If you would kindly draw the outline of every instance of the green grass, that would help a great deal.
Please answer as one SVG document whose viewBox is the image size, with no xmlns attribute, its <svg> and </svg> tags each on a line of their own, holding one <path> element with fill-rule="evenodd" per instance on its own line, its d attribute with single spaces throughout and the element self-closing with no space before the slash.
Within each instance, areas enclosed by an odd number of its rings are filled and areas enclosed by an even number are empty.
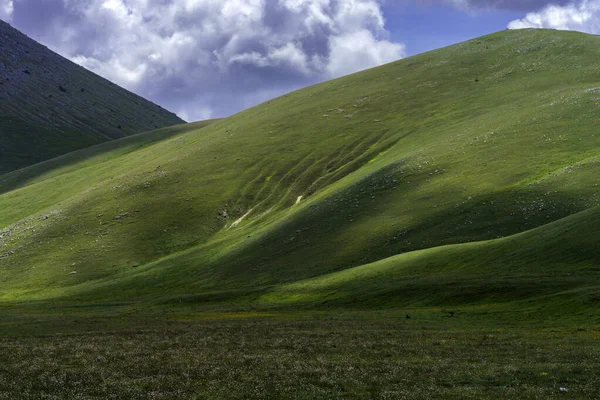
<svg viewBox="0 0 600 400">
<path fill-rule="evenodd" d="M 0 175 L 18 169 L 56 157 L 68 152 L 95 145 L 104 141 L 105 139 L 86 134 L 81 132 L 71 131 L 65 132 L 57 129 L 53 129 L 43 125 L 28 123 L 16 117 L 6 117 L 0 116 L 0 153 L 2 157 L 0 164 Z"/>
<path fill-rule="evenodd" d="M 1 177 L 0 222 L 7 232 L 0 241 L 1 253 L 12 253 L 1 260 L 3 301 L 47 300 L 52 301 L 106 301 L 116 297 L 142 301 L 168 295 L 256 291 L 319 277 L 415 251 L 480 241 L 487 252 L 487 241 L 531 230 L 598 206 L 598 143 L 596 120 L 598 105 L 593 89 L 600 86 L 595 67 L 597 36 L 551 31 L 503 32 L 298 91 L 216 123 L 163 131 L 54 160 Z M 498 254 L 493 265 L 498 273 L 512 274 L 512 265 Z M 596 282 L 594 271 L 581 280 Z M 595 248 L 590 248 L 587 260 L 595 260 Z M 566 237 L 578 239 L 580 234 L 568 232 Z M 250 213 L 233 229 L 234 221 Z"/>
<path fill-rule="evenodd" d="M 297 91 L 222 120 L 159 130 L 77 152 L 0 176 L 0 318 L 6 337 L 30 331 L 36 338 L 6 341 L 29 360 L 28 343 L 41 342 L 39 365 L 56 362 L 50 355 L 61 354 L 59 365 L 76 364 L 80 346 L 112 330 L 116 333 L 96 350 L 115 349 L 133 328 L 132 356 L 109 366 L 76 368 L 74 392 L 82 397 L 106 397 L 109 390 L 142 397 L 154 389 L 157 397 L 297 397 L 454 398 L 551 398 L 555 396 L 591 397 L 594 378 L 600 278 L 600 191 L 598 186 L 600 79 L 597 69 L 600 38 L 573 32 L 528 30 L 506 31 Z M 314 332 L 314 351 L 296 371 L 292 361 Z M 36 368 L 7 370 L 12 381 L 35 382 Z M 207 365 L 225 365 L 219 378 L 206 371 L 193 350 L 205 351 Z M 225 340 L 207 345 L 204 329 L 226 332 Z M 193 370 L 205 371 L 184 382 L 185 361 L 177 361 L 179 349 Z M 334 332 L 342 332 L 340 352 L 326 349 Z M 66 334 L 74 334 L 72 352 L 57 342 Z M 289 336 L 298 348 L 269 346 Z M 386 342 L 396 351 L 389 361 L 380 352 Z M 171 323 L 181 341 L 169 350 Z M 490 336 L 497 339 L 492 346 L 473 347 Z M 369 354 L 358 343 L 373 342 L 377 350 Z M 134 362 L 152 369 L 138 374 L 131 369 Z M 69 387 L 56 367 L 57 386 Z M 561 384 L 574 388 L 567 394 L 557 393 Z M 5 384 L 7 394 L 24 386 Z M 39 382 L 31 394 L 43 398 Z M 387 342 L 385 332 L 400 332 Z M 339 356 L 348 362 L 337 371 Z"/>
<path fill-rule="evenodd" d="M 598 331 L 595 326 L 584 325 L 556 328 L 496 326 L 460 316 L 451 317 L 441 312 L 414 312 L 408 321 L 403 315 L 385 313 L 305 314 L 257 316 L 191 314 L 187 309 L 184 317 L 170 311 L 156 320 L 130 313 L 125 316 L 77 315 L 70 309 L 67 317 L 50 323 L 44 315 L 45 332 L 23 335 L 31 326 L 19 325 L 0 339 L 3 364 L 0 374 L 0 398 L 150 398 L 173 399 L 179 398 L 220 399 L 252 398 L 311 399 L 399 399 L 459 398 L 464 399 L 515 399 L 594 398 L 597 393 L 600 348 L 590 345 L 598 341 Z"/>
</svg>

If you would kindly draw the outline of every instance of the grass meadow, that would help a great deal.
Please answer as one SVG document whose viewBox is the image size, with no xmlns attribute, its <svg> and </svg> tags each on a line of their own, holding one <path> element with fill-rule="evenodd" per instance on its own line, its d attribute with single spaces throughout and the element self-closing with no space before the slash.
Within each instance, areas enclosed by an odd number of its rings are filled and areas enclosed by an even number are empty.
<svg viewBox="0 0 600 400">
<path fill-rule="evenodd" d="M 566 326 L 558 321 L 513 321 L 495 322 L 491 319 L 440 310 L 409 310 L 410 319 L 400 310 L 373 312 L 348 311 L 303 313 L 195 313 L 189 310 L 182 312 L 174 309 L 113 316 L 80 311 L 41 316 L 20 314 L 15 320 L 4 314 L 0 344 L 0 399 L 250 399 L 521 399 L 596 398 L 600 382 L 600 330 L 597 325 L 577 324 Z"/>
</svg>

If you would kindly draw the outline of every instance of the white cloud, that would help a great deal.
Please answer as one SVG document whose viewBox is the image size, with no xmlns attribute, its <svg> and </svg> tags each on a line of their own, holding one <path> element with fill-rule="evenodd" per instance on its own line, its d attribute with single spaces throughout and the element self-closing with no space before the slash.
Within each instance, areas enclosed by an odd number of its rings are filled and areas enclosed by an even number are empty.
<svg viewBox="0 0 600 400">
<path fill-rule="evenodd" d="M 230 57 L 227 61 L 228 64 L 242 64 L 253 65 L 260 68 L 284 66 L 304 74 L 309 75 L 313 72 L 309 68 L 306 54 L 297 46 L 293 43 L 287 43 L 281 47 L 272 49 L 265 55 L 255 51 L 251 52 L 236 54 Z"/>
<path fill-rule="evenodd" d="M 280 65 L 280 63 L 286 64 L 300 72 L 307 74 L 311 73 L 307 64 L 307 58 L 302 49 L 293 43 L 288 43 L 283 46 L 274 50 L 269 53 L 269 57 L 276 65 Z"/>
<path fill-rule="evenodd" d="M 0 0 L 0 19 L 5 20 L 3 21 L 9 22 L 11 21 L 14 8 L 13 0 Z"/>
<path fill-rule="evenodd" d="M 272 96 L 332 77 L 354 72 L 404 57 L 404 45 L 390 41 L 379 0 L 73 0 L 59 0 L 63 8 L 59 11 L 49 10 L 47 17 L 41 22 L 45 27 L 35 29 L 43 32 L 36 37 L 63 55 L 105 77 L 192 119 L 198 119 L 208 115 L 222 116 L 264 100 L 266 95 Z M 15 4 L 17 14 L 20 7 L 31 8 L 46 0 L 21 0 Z M 27 32 L 26 27 L 17 26 Z"/>
<path fill-rule="evenodd" d="M 213 112 L 210 108 L 206 107 L 192 108 L 194 107 L 188 107 L 188 109 L 180 109 L 176 114 L 181 118 L 187 121 L 200 120 L 207 120 L 213 118 Z M 192 110 L 195 118 L 190 115 L 188 110 Z"/>
<path fill-rule="evenodd" d="M 336 77 L 344 75 L 376 65 L 384 64 L 404 57 L 405 53 L 405 48 L 403 45 L 383 40 L 379 40 L 375 39 L 370 31 L 366 30 L 359 31 L 331 37 L 330 40 L 330 51 L 329 60 L 326 68 L 328 73 L 332 77 Z"/>
<path fill-rule="evenodd" d="M 82 55 L 71 58 L 72 61 L 84 67 L 97 73 L 114 82 L 119 82 L 124 86 L 136 88 L 143 83 L 143 79 L 148 69 L 148 63 L 141 63 L 136 67 L 123 65 L 119 59 L 115 57 L 113 57 L 103 62 L 96 59 L 83 56 Z"/>
<path fill-rule="evenodd" d="M 508 25 L 509 29 L 538 28 L 549 28 L 563 30 L 574 30 L 591 33 L 600 33 L 600 0 L 584 0 L 568 5 L 562 6 L 550 5 L 537 12 L 528 13 L 525 18 L 513 21 Z"/>
</svg>

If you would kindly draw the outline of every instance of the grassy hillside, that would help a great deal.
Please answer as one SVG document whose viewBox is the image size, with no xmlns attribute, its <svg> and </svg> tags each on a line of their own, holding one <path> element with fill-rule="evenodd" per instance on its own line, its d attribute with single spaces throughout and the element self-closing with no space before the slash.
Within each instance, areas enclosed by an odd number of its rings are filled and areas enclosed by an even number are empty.
<svg viewBox="0 0 600 400">
<path fill-rule="evenodd" d="M 597 127 L 600 102 L 599 37 L 570 32 L 529 30 L 502 32 L 298 91 L 208 125 L 192 125 L 148 134 L 21 170 L 0 177 L 0 300 L 6 304 L 36 301 L 65 304 L 116 301 L 155 304 L 186 303 L 215 310 L 242 309 L 295 310 L 299 309 L 466 308 L 480 312 L 510 310 L 556 315 L 573 309 L 587 316 L 597 300 L 600 253 L 598 247 L 600 132 Z"/>
<path fill-rule="evenodd" d="M 40 162 L 74 150 L 90 146 L 112 139 L 184 122 L 174 114 L 132 93 L 127 91 L 62 57 L 24 35 L 4 22 L 0 21 L 0 118 L 0 174 Z"/>
<path fill-rule="evenodd" d="M 502 32 L 295 92 L 223 120 L 173 126 L 97 145 L 0 176 L 0 398 L 273 398 L 540 399 L 597 397 L 599 363 L 600 213 L 599 175 L 600 37 L 570 32 L 527 30 Z"/>
</svg>

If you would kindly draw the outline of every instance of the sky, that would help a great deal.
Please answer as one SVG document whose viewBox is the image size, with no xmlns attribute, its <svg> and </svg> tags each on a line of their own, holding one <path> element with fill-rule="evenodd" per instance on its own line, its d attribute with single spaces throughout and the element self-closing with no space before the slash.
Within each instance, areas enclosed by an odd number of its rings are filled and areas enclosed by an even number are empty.
<svg viewBox="0 0 600 400">
<path fill-rule="evenodd" d="M 0 0 L 0 18 L 56 52 L 94 72 L 176 113 L 185 120 L 190 121 L 227 116 L 293 90 L 504 29 L 548 28 L 600 33 L 600 0 L 247 0 Z"/>
</svg>

